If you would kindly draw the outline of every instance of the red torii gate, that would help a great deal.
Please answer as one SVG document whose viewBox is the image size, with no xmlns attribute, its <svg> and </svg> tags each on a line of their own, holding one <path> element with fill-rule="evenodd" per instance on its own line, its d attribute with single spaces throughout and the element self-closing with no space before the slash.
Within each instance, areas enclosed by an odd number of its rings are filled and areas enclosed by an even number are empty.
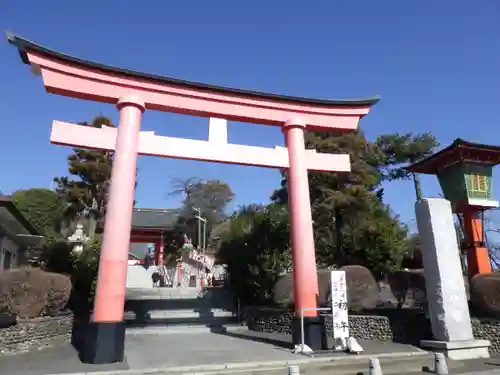
<svg viewBox="0 0 500 375">
<path fill-rule="evenodd" d="M 196 83 L 116 68 L 72 57 L 46 48 L 9 33 L 7 40 L 19 50 L 22 61 L 42 75 L 46 90 L 51 93 L 82 99 L 115 104 L 119 111 L 118 128 L 92 128 L 54 121 L 51 142 L 65 145 L 115 151 L 108 204 L 105 222 L 93 316 L 88 331 L 87 343 L 84 354 L 85 361 L 93 363 L 110 363 L 124 360 L 125 326 L 123 320 L 126 277 L 135 182 L 137 154 L 288 169 L 288 179 L 295 307 L 294 332 L 299 326 L 300 315 L 304 308 L 317 308 L 318 286 L 308 180 L 308 170 L 338 172 L 350 172 L 349 155 L 322 154 L 304 147 L 304 131 L 355 131 L 359 121 L 379 99 L 377 97 L 359 100 L 323 100 L 277 95 Z M 145 109 L 200 116 L 210 117 L 209 141 L 202 141 L 159 136 L 151 132 L 140 132 L 141 116 Z M 263 124 L 281 127 L 285 135 L 285 147 L 269 148 L 227 144 L 226 120 Z M 323 324 L 316 311 L 305 311 L 305 343 L 315 349 L 322 347 Z M 293 339 L 300 343 L 300 329 Z"/>
</svg>

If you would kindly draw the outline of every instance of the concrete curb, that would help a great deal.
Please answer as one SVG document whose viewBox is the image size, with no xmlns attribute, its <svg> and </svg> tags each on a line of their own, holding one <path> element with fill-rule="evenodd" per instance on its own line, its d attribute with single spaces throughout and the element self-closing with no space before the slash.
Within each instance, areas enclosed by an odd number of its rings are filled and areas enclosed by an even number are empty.
<svg viewBox="0 0 500 375">
<path fill-rule="evenodd" d="M 356 355 L 341 357 L 304 357 L 291 360 L 282 360 L 264 361 L 242 362 L 185 366 L 181 366 L 157 368 L 97 371 L 57 374 L 44 374 L 47 375 L 140 375 L 170 373 L 178 374 L 181 373 L 202 373 L 229 370 L 239 371 L 264 370 L 273 370 L 283 368 L 289 365 L 298 364 L 334 362 L 341 363 L 352 361 L 354 358 L 358 361 L 363 360 L 367 361 L 371 358 L 375 357 L 380 358 L 390 358 L 413 357 L 428 355 L 429 352 L 418 349 L 414 351 L 394 353 L 370 354 Z"/>
</svg>

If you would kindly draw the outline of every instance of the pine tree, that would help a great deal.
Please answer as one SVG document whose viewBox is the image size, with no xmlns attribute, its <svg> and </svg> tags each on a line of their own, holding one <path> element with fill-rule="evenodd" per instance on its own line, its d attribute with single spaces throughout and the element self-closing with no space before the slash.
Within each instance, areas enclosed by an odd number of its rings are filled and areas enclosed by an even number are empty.
<svg viewBox="0 0 500 375">
<path fill-rule="evenodd" d="M 422 194 L 419 176 L 409 172 L 403 168 L 432 154 L 439 145 L 435 137 L 431 133 L 416 134 L 408 133 L 402 135 L 396 133 L 379 136 L 375 142 L 384 155 L 384 160 L 380 167 L 383 179 L 389 181 L 401 179 L 413 179 L 417 201 L 422 198 Z"/>
<path fill-rule="evenodd" d="M 94 237 L 97 228 L 102 228 L 105 213 L 113 160 L 113 152 L 75 148 L 72 153 L 68 156 L 68 169 L 70 176 L 57 177 L 54 180 L 57 192 L 65 204 L 63 214 L 68 225 L 71 226 L 78 222 L 85 222 L 87 229 L 87 233 L 90 237 Z M 79 125 L 89 126 L 99 128 L 103 126 L 115 127 L 109 118 L 103 116 L 99 116 L 93 119 L 91 123 L 80 123 Z"/>
<path fill-rule="evenodd" d="M 333 265 L 358 264 L 367 266 L 379 276 L 386 272 L 399 267 L 407 248 L 407 229 L 383 202 L 383 181 L 410 177 L 403 168 L 407 163 L 431 152 L 436 143 L 434 138 L 427 134 L 414 136 L 394 134 L 380 137 L 376 143 L 368 141 L 362 132 L 340 134 L 307 132 L 306 137 L 306 147 L 327 153 L 349 154 L 351 158 L 351 173 L 335 173 L 309 172 L 311 203 L 313 215 L 317 257 L 319 263 L 326 266 Z M 287 180 L 284 172 L 281 188 L 274 192 L 272 197 L 273 201 L 283 204 L 287 202 Z"/>
</svg>

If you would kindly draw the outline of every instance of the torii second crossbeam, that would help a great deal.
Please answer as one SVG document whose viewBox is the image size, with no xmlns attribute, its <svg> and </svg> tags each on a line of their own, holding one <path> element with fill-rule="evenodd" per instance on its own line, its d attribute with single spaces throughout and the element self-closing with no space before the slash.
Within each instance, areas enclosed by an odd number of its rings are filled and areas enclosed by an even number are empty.
<svg viewBox="0 0 500 375">
<path fill-rule="evenodd" d="M 254 166 L 285 169 L 289 168 L 289 161 L 288 150 L 284 147 L 277 146 L 273 148 L 232 144 L 227 144 L 227 135 L 226 120 L 211 118 L 209 128 L 209 141 L 160 136 L 151 131 L 141 131 L 139 134 L 138 153 L 144 155 L 172 158 Z M 112 127 L 96 128 L 58 121 L 54 121 L 52 127 L 51 142 L 56 144 L 111 151 L 115 149 L 117 129 Z M 314 150 L 305 150 L 307 170 L 330 172 L 350 172 L 350 156 L 345 154 L 335 154 L 319 153 Z"/>
</svg>

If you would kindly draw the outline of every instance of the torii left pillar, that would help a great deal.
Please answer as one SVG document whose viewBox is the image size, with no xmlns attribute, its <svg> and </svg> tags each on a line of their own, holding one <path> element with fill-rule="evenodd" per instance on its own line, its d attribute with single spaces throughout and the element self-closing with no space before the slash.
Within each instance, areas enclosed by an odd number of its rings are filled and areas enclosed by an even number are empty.
<svg viewBox="0 0 500 375">
<path fill-rule="evenodd" d="M 136 96 L 128 95 L 119 99 L 117 106 L 119 113 L 119 119 L 109 195 L 105 220 L 93 314 L 87 333 L 86 343 L 83 352 L 83 362 L 98 364 L 120 362 L 124 360 L 125 327 L 124 318 L 125 291 L 135 186 L 136 180 L 136 168 L 141 118 L 145 108 L 144 102 Z"/>
</svg>

